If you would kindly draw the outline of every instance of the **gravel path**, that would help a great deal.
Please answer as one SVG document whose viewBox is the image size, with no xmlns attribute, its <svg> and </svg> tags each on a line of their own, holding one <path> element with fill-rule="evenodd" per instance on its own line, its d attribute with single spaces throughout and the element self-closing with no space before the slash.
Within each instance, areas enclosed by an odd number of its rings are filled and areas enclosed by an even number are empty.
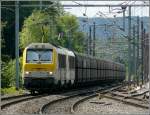
<svg viewBox="0 0 150 115">
<path fill-rule="evenodd" d="M 137 107 L 132 106 L 124 104 L 121 102 L 115 101 L 110 99 L 104 98 L 99 100 L 98 97 L 96 97 L 91 99 L 90 99 L 85 102 L 81 103 L 78 107 L 77 109 L 77 113 L 94 113 L 109 114 L 144 114 L 144 113 L 148 114 L 149 110 L 148 112 L 148 109 L 137 108 Z"/>
</svg>

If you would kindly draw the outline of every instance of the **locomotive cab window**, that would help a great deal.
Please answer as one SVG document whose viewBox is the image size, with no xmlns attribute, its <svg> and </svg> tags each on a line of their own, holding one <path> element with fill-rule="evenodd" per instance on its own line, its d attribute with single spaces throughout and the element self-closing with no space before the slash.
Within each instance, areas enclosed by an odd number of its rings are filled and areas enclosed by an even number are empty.
<svg viewBox="0 0 150 115">
<path fill-rule="evenodd" d="M 52 61 L 52 49 L 28 49 L 27 51 L 26 62 L 29 63 L 51 63 Z"/>
</svg>

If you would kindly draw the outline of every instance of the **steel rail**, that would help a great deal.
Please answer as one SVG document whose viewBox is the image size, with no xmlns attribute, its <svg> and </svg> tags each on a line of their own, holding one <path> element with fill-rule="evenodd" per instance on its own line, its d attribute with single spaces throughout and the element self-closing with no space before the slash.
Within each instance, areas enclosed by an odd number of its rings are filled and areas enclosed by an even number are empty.
<svg viewBox="0 0 150 115">
<path fill-rule="evenodd" d="M 7 100 L 14 99 L 22 97 L 30 96 L 32 94 L 25 94 L 21 95 L 17 95 L 5 97 L 1 97 L 1 101 Z"/>
<path fill-rule="evenodd" d="M 106 92 L 111 91 L 109 90 L 107 89 L 111 87 L 111 88 L 112 88 L 111 90 L 112 90 L 122 87 L 122 85 L 118 85 L 120 86 L 108 86 L 110 87 L 106 86 L 108 87 L 101 88 L 97 90 L 87 91 L 83 90 L 82 92 L 82 90 L 78 93 L 77 94 L 73 94 L 69 96 L 61 98 L 51 101 L 44 105 L 40 108 L 40 112 L 38 113 L 43 114 L 47 113 L 44 111 L 51 105 L 60 101 L 63 101 L 69 99 L 74 98 L 81 95 L 91 94 L 91 92 L 93 96 L 93 93 L 100 91 L 102 91 Z M 71 112 L 74 112 L 72 110 L 74 109 L 71 109 Z M 113 88 L 112 87 L 114 87 L 116 88 Z"/>
<path fill-rule="evenodd" d="M 95 94 L 92 94 L 88 96 L 86 96 L 86 97 L 79 100 L 74 103 L 71 107 L 71 112 L 74 113 L 75 113 L 75 110 L 79 104 L 89 99 L 97 96 L 97 93 L 93 93 Z M 116 86 L 118 87 L 114 87 L 110 89 L 103 89 L 99 92 L 98 93 L 104 94 L 114 90 L 116 90 L 122 87 L 123 86 Z"/>
<path fill-rule="evenodd" d="M 141 104 L 142 101 L 142 103 L 145 102 L 143 103 L 147 103 L 149 102 L 143 99 L 137 98 L 132 95 L 126 95 L 118 93 L 112 92 L 111 92 L 105 95 L 103 95 L 103 97 L 111 99 L 118 101 L 120 101 L 126 104 L 127 104 L 138 107 L 145 109 L 149 109 L 148 105 L 144 104 Z M 137 102 L 140 102 L 140 104 L 139 103 Z M 141 95 L 140 93 L 139 95 Z"/>
<path fill-rule="evenodd" d="M 48 94 L 44 94 L 46 95 L 40 95 L 34 96 L 30 95 L 23 97 L 25 96 L 19 97 L 19 99 L 15 98 L 9 98 L 9 100 L 12 99 L 16 99 L 14 100 L 13 100 L 7 102 L 3 102 L 5 99 L 6 101 L 6 97 L 2 102 L 1 107 L 1 109 L 3 109 L 10 106 L 21 102 L 26 101 L 33 99 L 44 97 L 44 96 L 48 96 Z M 22 99 L 20 99 L 20 98 L 21 98 Z"/>
<path fill-rule="evenodd" d="M 121 98 L 126 99 L 130 99 L 138 101 L 142 101 L 140 102 L 144 101 L 142 102 L 148 102 L 146 100 L 139 98 L 135 97 L 137 96 L 141 96 L 141 94 L 135 96 L 133 95 L 126 95 L 118 93 L 112 92 L 109 93 L 113 96 L 123 97 Z"/>
<path fill-rule="evenodd" d="M 116 95 L 115 97 L 107 95 L 104 95 L 103 97 L 111 99 L 118 101 L 120 101 L 126 104 L 133 105 L 131 106 L 139 107 L 145 109 L 149 109 L 149 106 L 140 104 L 134 102 L 128 101 L 124 98 L 118 98 Z M 131 99 L 133 99 L 132 97 Z"/>
<path fill-rule="evenodd" d="M 38 94 L 34 96 L 30 94 L 26 94 L 22 95 L 18 95 L 14 96 L 2 97 L 1 100 L 1 109 L 3 109 L 14 104 L 21 103 L 19 102 L 27 101 L 31 99 L 33 99 L 40 98 L 45 96 L 49 96 L 49 94 L 45 94 L 41 95 L 43 94 L 40 95 Z M 66 93 L 68 92 L 68 90 L 64 90 L 61 92 L 56 91 L 53 93 L 59 93 L 57 94 L 61 93 L 59 94 Z M 73 91 L 77 91 L 77 89 L 73 89 Z"/>
<path fill-rule="evenodd" d="M 143 102 L 143 101 L 148 102 L 146 101 L 145 100 L 133 97 L 132 98 L 132 94 L 131 96 L 126 96 L 115 93 L 112 92 L 112 91 L 117 89 L 118 88 L 114 89 L 113 89 L 109 91 L 110 90 L 106 91 L 108 90 L 101 92 L 97 93 L 100 94 L 98 93 L 102 94 L 102 98 L 107 98 L 112 99 L 118 101 L 125 102 L 123 103 L 138 107 L 146 109 L 150 109 L 149 108 L 147 105 L 143 105 L 129 101 L 125 100 L 128 99 L 130 99 Z M 71 112 L 74 113 L 76 112 L 76 109 L 80 103 L 82 103 L 87 100 L 89 99 L 97 96 L 97 94 L 94 94 L 90 95 L 86 97 L 79 100 L 73 104 L 71 108 Z M 112 96 L 113 95 L 110 96 L 106 94 L 109 93 L 107 94 L 112 94 L 116 96 L 117 95 L 119 97 L 124 97 L 120 99 Z"/>
<path fill-rule="evenodd" d="M 46 109 L 48 108 L 46 107 L 50 107 L 49 106 L 60 101 L 62 101 L 72 98 L 82 95 L 90 93 L 93 93 L 95 91 L 87 91 L 86 93 L 84 89 L 83 92 L 78 93 L 70 95 L 70 96 L 63 97 L 49 102 L 41 107 L 40 110 L 39 114 L 40 112 L 40 114 L 44 114 Z M 102 89 L 97 89 L 100 90 Z"/>
</svg>

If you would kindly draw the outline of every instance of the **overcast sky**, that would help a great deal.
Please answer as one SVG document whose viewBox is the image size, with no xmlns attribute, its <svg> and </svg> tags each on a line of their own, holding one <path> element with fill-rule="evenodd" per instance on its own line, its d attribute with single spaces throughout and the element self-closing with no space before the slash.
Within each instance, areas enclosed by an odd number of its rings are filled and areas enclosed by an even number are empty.
<svg viewBox="0 0 150 115">
<path fill-rule="evenodd" d="M 88 17 L 100 17 L 100 15 L 99 11 L 103 13 L 102 16 L 103 17 L 113 17 L 115 14 L 117 18 L 122 16 L 122 13 L 118 13 L 116 12 L 120 11 L 121 7 L 113 8 L 115 7 L 108 9 L 110 8 L 104 7 L 77 7 L 67 8 L 69 7 L 65 8 L 65 11 L 69 12 L 77 16 L 78 17 L 84 16 L 83 15 L 84 12 Z M 130 2 L 126 1 L 110 1 L 112 2 L 108 1 L 63 1 L 60 3 L 65 4 L 79 4 L 77 3 L 82 4 L 103 4 L 108 5 L 115 4 L 119 5 L 117 4 L 124 4 L 122 5 L 129 4 L 133 4 L 131 5 L 138 4 L 147 4 L 149 3 L 145 3 L 142 1 L 137 1 L 133 2 L 135 1 Z M 143 16 L 147 16 L 149 15 L 149 11 L 148 7 L 136 7 L 132 8 L 132 16 L 138 16 L 136 15 Z M 128 8 L 126 11 L 126 15 L 128 15 Z M 110 10 L 111 12 L 108 11 Z"/>
</svg>

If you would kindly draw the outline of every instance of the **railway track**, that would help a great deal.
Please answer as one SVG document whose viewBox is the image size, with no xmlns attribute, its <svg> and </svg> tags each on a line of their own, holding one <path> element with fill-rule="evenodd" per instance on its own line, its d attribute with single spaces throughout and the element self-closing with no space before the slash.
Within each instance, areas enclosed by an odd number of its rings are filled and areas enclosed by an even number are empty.
<svg viewBox="0 0 150 115">
<path fill-rule="evenodd" d="M 78 100 L 79 100 L 92 94 L 95 94 L 95 92 L 101 91 L 105 89 L 106 89 L 110 88 L 107 86 L 103 87 L 105 86 L 97 86 L 95 87 L 91 87 L 87 89 L 83 88 L 78 89 L 74 90 L 74 88 L 71 92 L 67 90 L 68 91 L 57 92 L 53 93 L 55 94 L 55 93 L 63 96 L 58 97 L 56 100 L 53 100 L 50 102 L 42 105 L 39 110 L 41 110 L 37 112 L 39 113 L 46 113 L 45 111 L 49 105 L 50 107 L 51 105 L 61 101 L 64 101 L 70 99 L 71 104 L 72 104 Z M 21 95 L 6 97 L 2 97 L 1 102 L 1 110 L 6 110 L 5 108 L 9 107 L 10 106 L 23 102 L 34 99 L 41 98 L 45 96 L 49 96 L 50 94 L 37 95 L 33 96 L 29 94 L 23 94 L 25 95 Z M 110 87 L 116 87 L 116 86 L 117 85 L 113 85 Z M 68 111 L 72 112 L 71 107 L 70 105 L 70 110 Z M 118 84 L 120 85 L 118 86 L 117 87 L 121 87 L 123 85 Z M 74 99 L 73 101 L 71 100 Z"/>
<path fill-rule="evenodd" d="M 75 113 L 77 108 L 79 104 L 91 98 L 92 98 L 96 97 L 98 93 L 105 94 L 111 91 L 116 90 L 122 87 L 123 86 L 117 86 L 112 88 L 106 89 L 104 89 L 100 91 L 97 93 L 92 94 L 81 99 L 75 102 L 71 107 L 71 112 L 74 113 Z"/>
<path fill-rule="evenodd" d="M 9 100 L 12 99 L 16 99 L 17 98 L 29 96 L 31 94 L 23 94 L 21 95 L 17 95 L 11 96 L 1 97 L 1 101 Z"/>
<path fill-rule="evenodd" d="M 126 104 L 133 105 L 131 106 L 139 107 L 145 109 L 149 109 L 149 102 L 143 99 L 137 98 L 132 96 L 128 96 L 122 95 L 118 93 L 114 93 L 112 92 L 103 96 L 106 98 L 113 99 L 113 100 L 120 101 Z"/>
<path fill-rule="evenodd" d="M 98 89 L 82 90 L 77 93 L 69 95 L 65 97 L 54 100 L 50 102 L 49 102 L 43 106 L 41 108 L 39 113 L 42 114 L 58 113 L 72 113 L 74 112 L 72 108 L 75 106 L 71 106 L 78 100 L 81 100 L 85 98 L 92 97 L 90 96 L 95 96 L 97 95 L 96 92 L 102 92 L 103 90 L 103 93 L 108 92 L 112 90 L 118 89 L 119 88 L 123 86 L 121 85 L 117 86 L 113 86 L 113 87 L 114 88 L 109 88 L 112 87 L 112 86 L 102 87 Z"/>
<path fill-rule="evenodd" d="M 34 95 L 28 94 L 25 94 L 21 95 L 17 95 L 13 96 L 3 97 L 1 99 L 1 110 L 5 109 L 5 108 L 15 104 L 19 104 L 18 103 L 30 100 L 43 97 L 45 96 L 49 96 L 51 94 L 45 94 L 37 95 L 39 94 L 32 96 Z M 70 91 L 66 90 L 63 90 L 65 91 L 57 92 L 59 91 L 54 92 L 54 95 L 56 93 L 57 94 L 61 94 L 59 95 L 64 94 Z M 72 89 L 73 92 L 75 92 L 79 90 L 83 90 L 86 88 L 81 88 L 79 89 Z"/>
<path fill-rule="evenodd" d="M 15 96 L 5 97 L 1 99 L 1 109 L 5 109 L 5 108 L 10 106 L 21 102 L 26 101 L 33 99 L 39 98 L 49 95 L 47 94 L 41 95 L 37 95 L 33 96 L 29 94 L 24 94 L 26 95 L 21 95 Z"/>
<path fill-rule="evenodd" d="M 45 96 L 49 96 L 50 94 L 45 94 L 37 95 L 39 94 L 32 96 L 34 95 L 28 94 L 24 94 L 20 95 L 16 95 L 14 96 L 2 97 L 1 100 L 1 110 L 5 109 L 5 108 L 15 104 L 19 104 L 18 103 L 30 100 L 43 97 Z M 62 90 L 64 91 L 59 92 L 61 91 L 56 91 L 52 93 L 53 95 L 53 93 L 56 94 L 61 94 L 59 95 L 64 94 L 70 91 L 68 90 Z M 72 89 L 73 92 L 75 92 L 79 90 L 83 90 L 86 88 L 80 88 L 78 89 Z"/>
<path fill-rule="evenodd" d="M 93 98 L 99 95 L 101 95 L 100 99 L 101 98 L 107 98 L 112 99 L 118 101 L 120 101 L 126 104 L 133 105 L 131 106 L 139 107 L 145 109 L 149 109 L 149 105 L 148 107 L 149 102 L 143 99 L 138 98 L 133 96 L 126 95 L 119 93 L 114 92 L 117 91 L 117 88 L 113 88 L 115 89 L 105 90 L 100 92 L 96 94 L 92 94 L 88 96 L 81 99 L 80 99 L 74 103 L 71 107 L 71 112 L 74 113 L 76 112 L 79 105 L 80 104 L 84 102 L 89 99 Z M 139 95 L 141 95 L 140 93 Z"/>
</svg>

